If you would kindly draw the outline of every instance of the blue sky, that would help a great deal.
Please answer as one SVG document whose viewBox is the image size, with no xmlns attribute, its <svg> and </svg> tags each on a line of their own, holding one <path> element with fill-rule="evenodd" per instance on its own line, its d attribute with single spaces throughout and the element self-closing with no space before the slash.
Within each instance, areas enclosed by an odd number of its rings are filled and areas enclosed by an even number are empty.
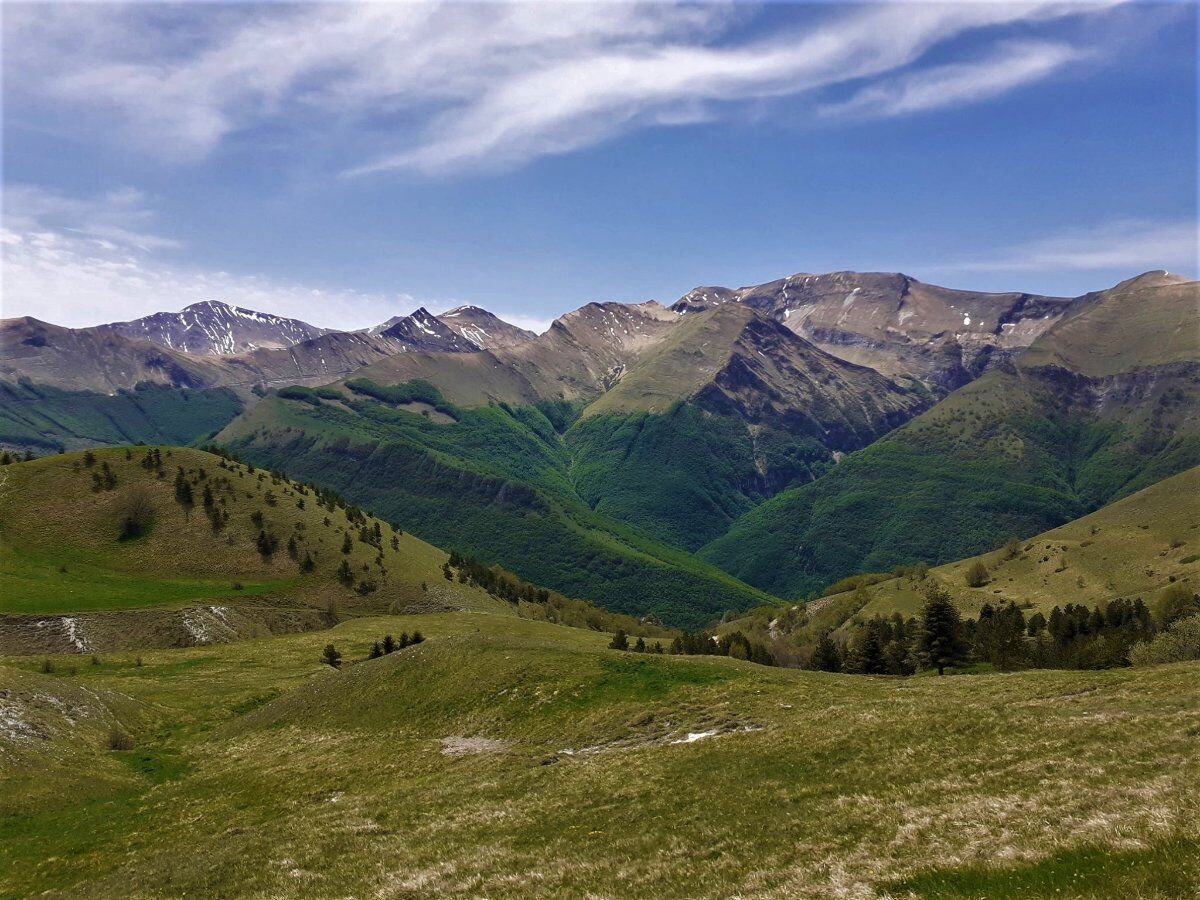
<svg viewBox="0 0 1200 900">
<path fill-rule="evenodd" d="M 952 4 L 312 4 L 4 4 L 4 313 L 79 325 L 125 318 L 219 298 L 336 327 L 362 327 L 423 304 L 435 309 L 472 302 L 534 327 L 589 300 L 672 301 L 696 284 L 748 285 L 802 271 L 897 270 L 950 287 L 1078 294 L 1156 267 L 1197 275 L 1197 12 L 1192 3 L 962 3 Z"/>
</svg>

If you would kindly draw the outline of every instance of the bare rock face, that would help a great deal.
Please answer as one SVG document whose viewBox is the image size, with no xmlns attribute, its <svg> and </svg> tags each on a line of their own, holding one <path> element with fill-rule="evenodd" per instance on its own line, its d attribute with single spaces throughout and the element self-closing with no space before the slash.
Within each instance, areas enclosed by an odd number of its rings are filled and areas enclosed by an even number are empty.
<svg viewBox="0 0 1200 900">
<path fill-rule="evenodd" d="M 478 349 L 489 350 L 519 346 L 535 339 L 537 335 L 533 332 L 510 324 L 484 309 L 469 305 L 455 308 L 440 314 L 436 317 L 439 322 L 470 342 Z"/>
<path fill-rule="evenodd" d="M 432 352 L 475 352 L 480 348 L 470 340 L 446 325 L 422 307 L 411 314 L 399 319 L 380 333 L 380 336 L 398 343 L 405 350 Z"/>
<path fill-rule="evenodd" d="M 736 289 L 705 287 L 693 289 L 671 308 L 685 315 L 729 303 L 741 303 L 765 314 L 835 356 L 870 368 L 899 381 L 917 381 L 940 395 L 961 386 L 991 366 L 1030 345 L 1079 302 L 1075 299 L 1016 293 L 999 294 L 953 290 L 923 283 L 900 273 L 835 272 L 821 275 L 799 274 L 766 284 Z"/>
<path fill-rule="evenodd" d="M 206 301 L 190 305 L 178 312 L 160 312 L 135 320 L 98 326 L 96 330 L 154 343 L 168 348 L 193 354 L 218 356 L 231 355 L 262 349 L 286 348 L 324 334 L 329 331 L 298 320 L 236 307 L 217 301 Z"/>
</svg>

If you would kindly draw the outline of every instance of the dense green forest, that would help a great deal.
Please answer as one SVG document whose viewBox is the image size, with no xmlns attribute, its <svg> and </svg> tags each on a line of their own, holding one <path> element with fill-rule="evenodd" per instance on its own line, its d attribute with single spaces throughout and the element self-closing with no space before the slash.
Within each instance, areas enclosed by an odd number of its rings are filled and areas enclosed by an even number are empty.
<svg viewBox="0 0 1200 900">
<path fill-rule="evenodd" d="M 68 391 L 22 379 L 19 383 L 0 381 L 0 444 L 55 450 L 142 442 L 151 443 L 187 444 L 216 432 L 243 410 L 243 403 L 233 392 L 225 388 L 194 390 L 142 383 L 132 390 L 121 390 L 111 395 L 87 391 Z"/>
<path fill-rule="evenodd" d="M 591 507 L 576 492 L 569 451 L 560 431 L 571 422 L 571 410 L 559 404 L 513 407 L 502 405 L 462 410 L 420 388 L 421 400 L 453 418 L 448 423 L 396 406 L 416 400 L 410 391 L 394 395 L 379 387 L 360 384 L 339 404 L 270 397 L 224 432 L 219 439 L 242 458 L 336 489 L 350 499 L 436 545 L 454 547 L 488 565 L 499 564 L 526 579 L 623 613 L 655 615 L 671 624 L 696 627 L 730 609 L 743 609 L 763 602 L 767 597 L 685 552 L 661 542 L 637 528 Z"/>
</svg>

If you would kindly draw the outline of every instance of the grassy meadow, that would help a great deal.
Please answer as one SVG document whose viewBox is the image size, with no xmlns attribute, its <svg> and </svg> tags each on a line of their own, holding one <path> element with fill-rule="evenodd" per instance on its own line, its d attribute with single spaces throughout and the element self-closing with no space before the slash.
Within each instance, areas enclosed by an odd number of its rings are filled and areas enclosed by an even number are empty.
<svg viewBox="0 0 1200 900">
<path fill-rule="evenodd" d="M 605 634 L 494 614 L 463 612 L 418 616 L 356 618 L 329 630 L 198 648 L 102 656 L 96 666 L 77 656 L 51 659 L 0 659 L 0 896 L 209 897 L 645 896 L 650 897 L 1185 897 L 1199 889 L 1200 665 L 1092 672 L 1052 672 L 895 680 L 769 669 L 725 658 L 644 656 L 607 650 Z M 415 630 L 427 640 L 377 660 L 365 657 L 382 634 Z M 321 648 L 332 640 L 348 662 L 338 672 L 321 663 Z M 133 750 L 107 749 L 114 726 L 131 735 Z"/>
</svg>

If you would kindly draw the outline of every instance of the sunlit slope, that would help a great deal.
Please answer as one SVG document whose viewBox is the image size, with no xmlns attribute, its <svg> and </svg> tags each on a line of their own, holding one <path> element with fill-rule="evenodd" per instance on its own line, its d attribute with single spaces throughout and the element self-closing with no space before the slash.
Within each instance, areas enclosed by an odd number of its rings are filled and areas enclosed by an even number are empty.
<svg viewBox="0 0 1200 900">
<path fill-rule="evenodd" d="M 1048 613 L 1053 607 L 1073 603 L 1094 607 L 1116 598 L 1140 598 L 1150 605 L 1161 590 L 1173 583 L 1191 584 L 1200 591 L 1200 470 L 1196 467 L 1060 527 L 1020 542 L 1015 553 L 1005 548 L 931 569 L 930 576 L 945 587 L 965 615 L 975 616 L 983 603 L 1015 602 L 1028 610 Z M 906 615 L 917 615 L 923 602 L 922 585 L 904 576 L 865 588 L 874 599 L 860 612 L 860 617 L 899 611 Z M 978 560 L 988 568 L 988 583 L 975 589 L 966 585 L 966 572 Z"/>
<path fill-rule="evenodd" d="M 508 617 L 453 615 L 350 620 L 331 631 L 197 649 L 147 652 L 141 667 L 117 656 L 68 676 L 35 677 L 0 664 L 0 689 L 10 690 L 12 721 L 33 717 L 31 694 L 66 698 L 68 691 L 118 691 L 152 716 L 145 724 L 130 723 L 133 752 L 82 751 L 100 735 L 57 731 L 37 746 L 50 755 L 70 740 L 77 766 L 46 771 L 27 761 L 2 769 L 0 894 L 24 896 L 50 891 L 96 897 L 180 895 L 331 896 L 605 896 L 774 897 L 860 895 L 949 897 L 1188 896 L 1197 888 L 1197 753 L 1193 713 L 1200 701 L 1197 665 L 1099 672 L 1032 672 L 993 676 L 892 680 L 766 669 L 724 658 L 643 656 L 606 650 L 607 636 Z M 365 657 L 379 635 L 418 628 L 427 641 L 374 661 Z M 348 664 L 336 672 L 320 664 L 321 648 L 332 640 Z M 0 731 L 0 752 L 14 742 Z"/>
<path fill-rule="evenodd" d="M 0 468 L 0 613 L 63 614 L 199 602 L 228 604 L 283 603 L 323 609 L 330 605 L 379 609 L 425 603 L 496 608 L 480 591 L 445 581 L 440 568 L 447 557 L 442 551 L 371 516 L 363 516 L 335 503 L 324 503 L 311 489 L 199 450 L 176 447 L 99 449 L 92 454 L 62 454 Z M 132 497 L 142 495 L 151 512 L 143 534 L 122 537 L 122 521 Z M 192 498 L 190 507 L 180 502 L 176 484 L 181 467 Z M 205 501 L 206 487 L 221 524 L 217 529 Z M 260 534 L 274 539 L 272 553 L 262 553 Z M 152 451 L 163 467 L 146 468 L 145 461 Z M 337 574 L 345 561 L 350 577 Z M 365 582 L 373 590 L 359 592 Z"/>
</svg>

